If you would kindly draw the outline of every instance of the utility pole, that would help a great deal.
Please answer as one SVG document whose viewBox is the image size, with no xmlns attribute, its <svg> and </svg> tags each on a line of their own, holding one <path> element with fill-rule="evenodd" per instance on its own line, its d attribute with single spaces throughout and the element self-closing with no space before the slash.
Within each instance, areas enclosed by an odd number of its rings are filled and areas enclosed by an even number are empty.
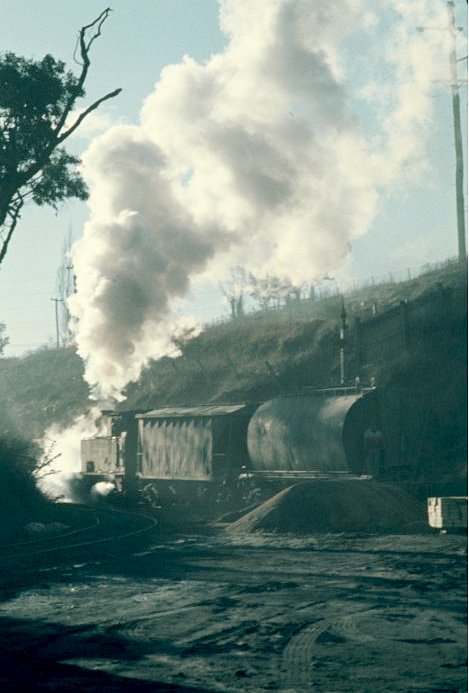
<svg viewBox="0 0 469 693">
<path fill-rule="evenodd" d="M 465 213 L 464 192 L 464 160 L 462 138 L 460 106 L 459 85 L 459 79 L 457 65 L 457 34 L 460 29 L 456 27 L 455 22 L 454 2 L 447 2 L 449 25 L 449 30 L 451 37 L 450 62 L 450 82 L 452 94 L 453 123 L 454 127 L 454 137 L 456 157 L 456 197 L 457 213 L 458 235 L 458 256 L 460 261 L 465 261 L 467 256 L 466 245 Z"/>
<path fill-rule="evenodd" d="M 61 300 L 63 299 L 51 298 L 51 301 L 55 302 L 55 311 L 56 333 L 56 345 L 57 349 L 58 349 L 60 345 L 59 340 L 59 324 L 58 307 L 58 303 L 63 301 Z"/>
<path fill-rule="evenodd" d="M 72 332 L 70 326 L 70 314 L 67 302 L 70 296 L 77 293 L 76 275 L 75 273 L 73 264 L 69 264 L 65 266 L 67 273 L 67 279 L 65 289 L 65 295 L 62 301 L 64 308 L 65 318 L 65 327 L 64 325 L 65 337 L 64 342 L 70 344 L 72 340 Z"/>
<path fill-rule="evenodd" d="M 343 295 L 342 297 L 341 322 L 339 334 L 339 346 L 340 368 L 340 384 L 345 386 L 345 341 L 347 325 L 346 318 L 347 320 L 347 314 L 345 309 L 345 305 Z"/>
<path fill-rule="evenodd" d="M 72 293 L 76 293 L 77 291 L 76 280 L 76 275 L 74 271 L 73 272 L 74 268 L 73 264 L 65 265 L 65 269 L 67 270 L 67 280 L 66 284 L 67 284 L 66 290 L 67 294 L 67 298 Z M 72 291 L 70 291 L 70 283 L 72 283 Z M 70 274 L 72 278 L 72 282 L 70 282 Z"/>
<path fill-rule="evenodd" d="M 458 244 L 458 259 L 465 262 L 467 257 L 464 188 L 464 160 L 461 121 L 459 87 L 466 81 L 458 78 L 458 62 L 466 58 L 457 59 L 457 35 L 463 31 L 463 27 L 456 27 L 455 20 L 455 7 L 453 1 L 447 2 L 448 22 L 448 27 L 418 27 L 418 31 L 432 30 L 445 31 L 449 33 L 451 42 L 449 54 L 450 80 L 438 80 L 439 82 L 450 86 L 452 98 L 453 125 L 456 162 L 455 174 L 456 192 L 456 201 Z"/>
</svg>

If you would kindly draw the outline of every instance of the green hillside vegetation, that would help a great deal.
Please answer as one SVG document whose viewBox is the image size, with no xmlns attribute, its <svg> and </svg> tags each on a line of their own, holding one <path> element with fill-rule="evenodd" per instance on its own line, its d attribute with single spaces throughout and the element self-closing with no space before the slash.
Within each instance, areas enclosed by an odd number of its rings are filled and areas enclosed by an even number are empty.
<svg viewBox="0 0 469 693">
<path fill-rule="evenodd" d="M 365 386 L 374 376 L 379 387 L 411 388 L 419 393 L 423 403 L 429 402 L 432 408 L 431 435 L 438 437 L 438 445 L 446 455 L 464 458 L 467 420 L 466 394 L 467 372 L 467 271 L 465 265 L 450 263 L 445 267 L 426 273 L 413 280 L 366 287 L 344 295 L 348 326 L 346 348 L 347 377 L 351 384 L 358 375 Z M 336 295 L 325 298 L 291 303 L 283 309 L 259 312 L 211 326 L 189 343 L 182 346 L 182 355 L 175 359 L 163 358 L 148 365 L 139 382 L 128 386 L 126 401 L 118 407 L 125 409 L 139 408 L 150 409 L 167 404 L 184 405 L 208 402 L 260 401 L 282 393 L 291 393 L 306 387 L 336 386 L 339 381 L 339 331 L 342 298 Z M 19 359 L 0 359 L 0 437 L 7 435 L 23 436 L 29 439 L 40 438 L 51 424 L 67 425 L 90 407 L 89 392 L 82 378 L 83 364 L 72 347 L 59 349 L 42 350 Z M 380 317 L 385 330 L 386 316 L 403 301 L 408 301 L 413 308 L 421 309 L 418 320 L 413 318 L 409 350 L 401 348 L 398 342 L 389 351 L 389 342 L 384 337 L 381 351 L 379 329 L 372 360 L 360 361 L 357 343 L 356 318 L 366 325 Z"/>
<path fill-rule="evenodd" d="M 77 416 L 88 408 L 88 388 L 83 379 L 83 364 L 73 348 L 60 349 L 40 350 L 22 358 L 0 358 L 0 437 L 11 436 L 18 436 L 32 439 L 41 438 L 48 427 L 54 423 L 69 425 Z"/>
</svg>

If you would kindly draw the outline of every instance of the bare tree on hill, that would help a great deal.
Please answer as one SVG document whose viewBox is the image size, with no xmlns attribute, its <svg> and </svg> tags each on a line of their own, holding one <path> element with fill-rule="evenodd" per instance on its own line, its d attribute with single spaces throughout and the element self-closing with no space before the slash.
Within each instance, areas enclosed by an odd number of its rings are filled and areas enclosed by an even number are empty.
<svg viewBox="0 0 469 693">
<path fill-rule="evenodd" d="M 249 276 L 245 269 L 239 266 L 231 268 L 229 279 L 219 285 L 222 292 L 230 304 L 231 316 L 232 319 L 243 316 L 245 312 L 245 298 L 250 281 Z"/>
<path fill-rule="evenodd" d="M 257 276 L 251 273 L 249 276 L 250 290 L 250 295 L 259 306 L 261 310 L 266 310 L 270 308 L 279 309 L 279 308 L 301 302 L 302 298 L 310 289 L 310 285 L 304 283 L 300 285 L 293 284 L 289 279 L 267 274 L 262 276 Z"/>
</svg>

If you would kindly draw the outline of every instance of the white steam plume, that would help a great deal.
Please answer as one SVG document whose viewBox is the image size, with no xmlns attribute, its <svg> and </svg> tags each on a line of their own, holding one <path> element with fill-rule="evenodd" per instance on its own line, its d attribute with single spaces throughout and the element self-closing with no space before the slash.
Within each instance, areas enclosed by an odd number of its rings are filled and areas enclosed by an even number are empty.
<svg viewBox="0 0 469 693">
<path fill-rule="evenodd" d="M 80 447 L 82 438 L 92 437 L 99 434 L 99 418 L 102 412 L 95 406 L 88 413 L 78 416 L 70 426 L 64 428 L 55 423 L 47 429 L 41 442 L 41 446 L 44 452 L 41 462 L 46 465 L 40 472 L 38 483 L 39 488 L 47 495 L 54 498 L 58 497 L 64 500 L 71 500 L 69 488 L 70 481 L 81 469 Z"/>
<path fill-rule="evenodd" d="M 84 156 L 84 173 L 91 187 L 90 219 L 72 253 L 78 289 L 69 306 L 77 321 L 77 347 L 86 364 L 86 377 L 100 396 L 119 398 L 127 382 L 136 380 L 148 359 L 178 353 L 171 338 L 177 326 L 173 308 L 196 278 L 220 279 L 228 266 L 238 264 L 250 270 L 286 276 L 295 283 L 311 281 L 340 266 L 348 252 L 350 240 L 368 231 L 383 190 L 419 170 L 423 160 L 426 133 L 431 121 L 430 80 L 435 77 L 436 63 L 435 35 L 417 34 L 416 25 L 442 21 L 432 1 L 380 0 L 372 6 L 364 0 L 261 0 L 220 0 L 220 24 L 229 39 L 225 50 L 202 65 L 187 56 L 180 64 L 167 66 L 142 109 L 140 126 L 117 126 L 95 141 Z"/>
</svg>

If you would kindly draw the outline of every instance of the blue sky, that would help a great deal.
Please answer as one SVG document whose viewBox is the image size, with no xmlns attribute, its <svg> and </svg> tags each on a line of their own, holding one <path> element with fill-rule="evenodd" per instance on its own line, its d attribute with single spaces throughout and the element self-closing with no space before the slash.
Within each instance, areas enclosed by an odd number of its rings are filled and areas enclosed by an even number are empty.
<svg viewBox="0 0 469 693">
<path fill-rule="evenodd" d="M 181 61 L 183 55 L 188 54 L 202 63 L 226 46 L 226 38 L 218 29 L 218 3 L 213 0 L 117 0 L 112 4 L 113 12 L 103 29 L 103 34 L 94 47 L 85 103 L 118 86 L 124 89 L 106 111 L 115 122 L 135 123 L 143 101 L 152 90 L 163 66 Z M 343 276 L 364 278 L 444 260 L 457 254 L 454 190 L 454 157 L 450 93 L 445 87 L 434 85 L 432 93 L 436 116 L 428 149 L 428 167 L 420 177 L 404 187 L 395 187 L 381 199 L 378 213 L 365 237 L 353 239 L 350 259 L 343 268 Z M 0 271 L 0 320 L 5 322 L 11 343 L 4 354 L 18 355 L 42 345 L 55 343 L 55 323 L 53 298 L 57 297 L 56 274 L 60 266 L 64 239 L 72 228 L 75 239 L 79 237 L 88 215 L 85 203 L 71 202 L 60 207 L 57 214 L 47 209 L 29 208 L 24 212 L 9 253 Z M 98 15 L 103 7 L 93 0 L 1 0 L 0 50 L 39 59 L 47 52 L 73 66 L 72 57 L 78 29 Z M 206 320 L 228 311 L 217 288 L 198 289 L 193 308 L 195 316 Z M 466 3 L 459 0 L 456 4 L 458 23 L 466 26 Z M 69 147 L 80 154 L 90 141 L 77 137 Z M 462 104 L 466 103 L 466 88 L 462 88 Z M 462 122 L 468 122 L 465 109 Z"/>
</svg>

